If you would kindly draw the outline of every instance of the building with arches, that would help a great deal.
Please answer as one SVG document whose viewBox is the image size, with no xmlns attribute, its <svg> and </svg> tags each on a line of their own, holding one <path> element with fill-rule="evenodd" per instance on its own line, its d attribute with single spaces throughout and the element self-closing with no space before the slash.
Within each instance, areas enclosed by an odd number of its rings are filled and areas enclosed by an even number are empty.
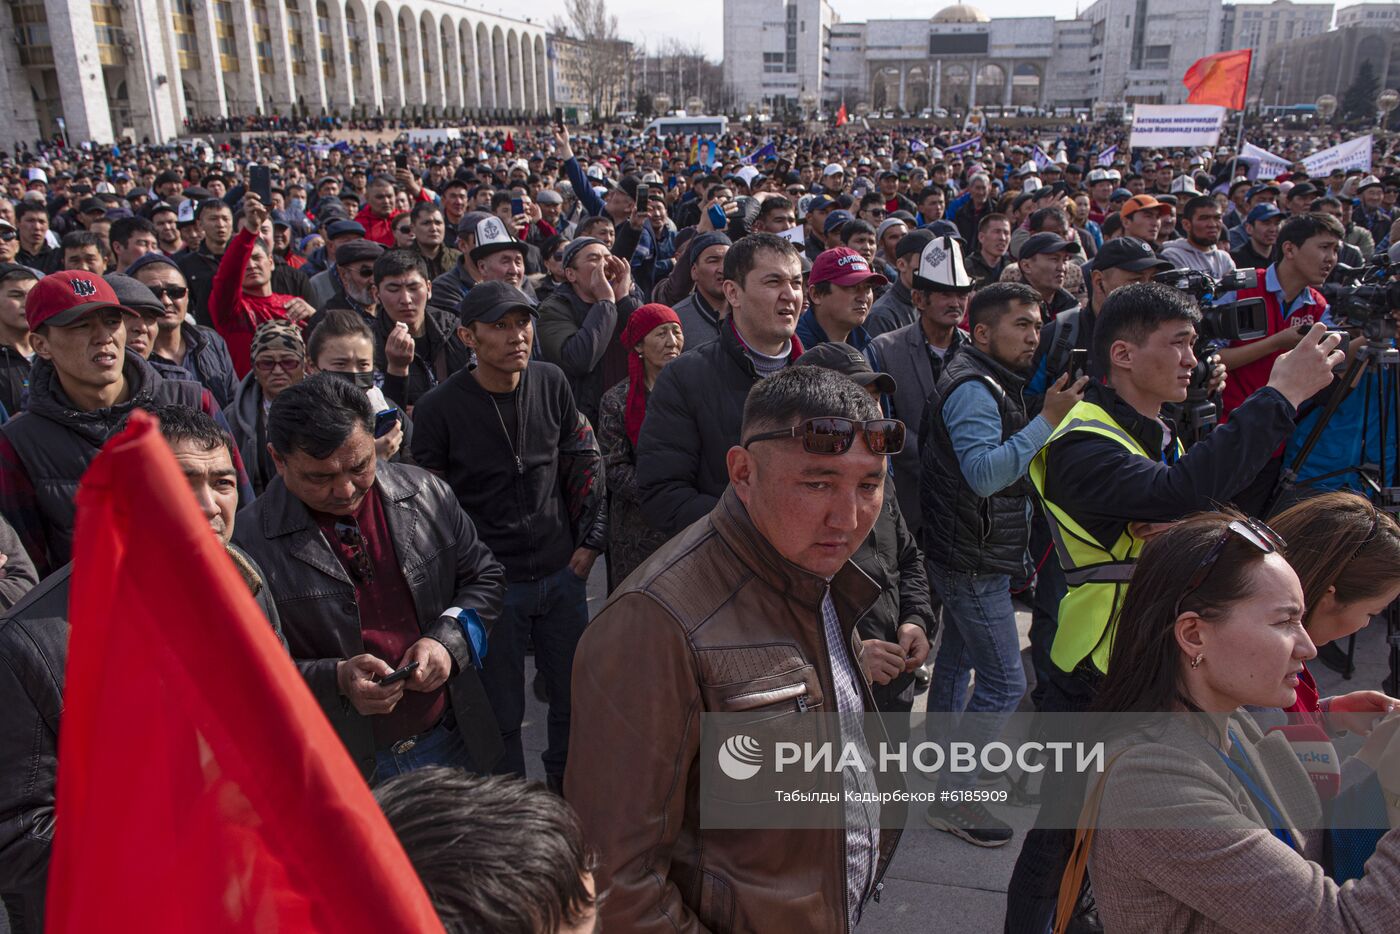
<svg viewBox="0 0 1400 934">
<path fill-rule="evenodd" d="M 964 111 L 975 106 L 1015 110 L 1022 108 L 1087 108 L 1100 101 L 1163 103 L 1181 102 L 1187 93 L 1179 78 L 1193 61 L 1219 49 L 1222 32 L 1221 0 L 1097 0 L 1070 21 L 1044 16 L 992 18 L 968 2 L 932 4 L 919 17 L 841 23 L 825 0 L 725 0 L 725 77 L 729 92 L 742 108 L 776 110 L 795 107 L 804 93 L 831 110 L 844 101 L 848 108 L 864 104 L 875 110 L 917 114 L 926 110 Z"/>
<path fill-rule="evenodd" d="M 0 3 L 0 112 L 7 118 L 0 127 L 0 145 L 50 135 L 62 126 L 73 140 L 109 142 L 122 135 L 163 141 L 181 133 L 184 119 L 260 114 L 357 116 L 535 114 L 550 108 L 546 26 L 433 0 L 8 0 Z"/>
</svg>

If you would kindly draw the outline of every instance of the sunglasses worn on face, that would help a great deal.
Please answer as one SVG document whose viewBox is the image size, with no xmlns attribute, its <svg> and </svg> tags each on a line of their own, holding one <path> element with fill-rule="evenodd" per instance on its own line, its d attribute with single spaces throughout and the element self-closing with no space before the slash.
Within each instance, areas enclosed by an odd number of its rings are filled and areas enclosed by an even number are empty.
<svg viewBox="0 0 1400 934">
<path fill-rule="evenodd" d="M 827 455 L 845 454 L 853 446 L 858 430 L 862 433 L 867 446 L 872 453 L 879 455 L 893 455 L 902 452 L 905 438 L 905 426 L 901 421 L 893 419 L 876 419 L 862 422 L 840 417 L 821 417 L 808 419 L 801 424 L 791 428 L 761 433 L 741 443 L 745 447 L 759 441 L 793 438 L 800 438 L 807 453 Z"/>
<path fill-rule="evenodd" d="M 0 241 L 7 242 L 15 240 L 18 235 L 16 231 L 12 229 L 0 230 Z"/>
<path fill-rule="evenodd" d="M 397 233 L 402 235 L 406 235 L 411 233 L 412 229 L 411 227 L 406 226 L 396 228 Z"/>
<path fill-rule="evenodd" d="M 361 582 L 371 582 L 374 576 L 373 565 L 367 552 L 366 542 L 356 522 L 351 519 L 341 519 L 334 523 L 334 532 L 341 545 L 346 549 L 350 562 L 349 571 Z"/>
<path fill-rule="evenodd" d="M 188 291 L 187 287 L 179 286 L 153 285 L 147 287 L 158 298 L 168 296 L 176 301 L 182 299 L 187 295 Z"/>
<path fill-rule="evenodd" d="M 264 372 L 270 372 L 279 367 L 285 372 L 289 373 L 294 372 L 302 366 L 303 361 L 298 358 L 286 358 L 274 360 L 266 358 L 260 358 L 253 364 L 257 369 Z"/>
<path fill-rule="evenodd" d="M 1244 520 L 1232 520 L 1222 532 L 1219 538 L 1192 574 L 1176 603 L 1173 616 L 1180 616 L 1182 603 L 1202 586 L 1220 557 L 1232 534 L 1237 535 L 1266 555 L 1283 551 L 1286 547 L 1284 540 L 1273 530 L 1257 519 L 1250 517 Z"/>
</svg>

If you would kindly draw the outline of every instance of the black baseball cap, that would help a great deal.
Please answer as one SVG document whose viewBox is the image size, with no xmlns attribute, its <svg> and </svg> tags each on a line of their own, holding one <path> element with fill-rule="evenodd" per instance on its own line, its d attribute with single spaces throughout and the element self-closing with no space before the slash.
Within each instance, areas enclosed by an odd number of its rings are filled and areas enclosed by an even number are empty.
<svg viewBox="0 0 1400 934">
<path fill-rule="evenodd" d="M 1135 272 L 1151 269 L 1167 270 L 1174 268 L 1171 262 L 1157 255 L 1150 245 L 1136 237 L 1118 237 L 1105 242 L 1089 265 L 1090 271 L 1102 271 L 1115 268 Z"/>
<path fill-rule="evenodd" d="M 1017 255 L 1017 259 L 1024 259 L 1038 254 L 1066 252 L 1073 254 L 1081 253 L 1081 245 L 1076 241 L 1066 240 L 1051 232 L 1040 232 L 1031 235 L 1023 243 Z"/>
<path fill-rule="evenodd" d="M 895 393 L 897 384 L 891 375 L 874 371 L 865 356 L 845 342 L 826 342 L 804 351 L 796 362 L 796 365 L 811 365 L 833 370 L 849 377 L 865 388 L 873 384 L 883 393 Z"/>
<path fill-rule="evenodd" d="M 487 281 L 478 283 L 470 288 L 462 300 L 459 309 L 460 322 L 464 325 L 477 321 L 489 323 L 496 322 L 509 312 L 518 309 L 523 309 L 534 315 L 538 313 L 536 305 L 523 291 L 505 281 Z"/>
</svg>

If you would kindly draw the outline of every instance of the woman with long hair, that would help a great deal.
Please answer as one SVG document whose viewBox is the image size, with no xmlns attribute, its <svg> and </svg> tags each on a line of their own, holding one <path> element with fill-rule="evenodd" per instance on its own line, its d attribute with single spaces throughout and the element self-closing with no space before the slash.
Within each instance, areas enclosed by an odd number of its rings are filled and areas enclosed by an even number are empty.
<svg viewBox="0 0 1400 934">
<path fill-rule="evenodd" d="M 1095 707 L 1104 714 L 1155 714 L 1152 727 L 1112 744 L 1087 865 L 1104 929 L 1115 932 L 1350 932 L 1395 930 L 1400 893 L 1400 831 L 1390 830 L 1381 839 L 1363 877 L 1339 887 L 1321 866 L 1321 808 L 1307 773 L 1282 733 L 1264 733 L 1244 709 L 1293 707 L 1305 662 L 1317 653 L 1304 624 L 1304 587 L 1284 556 L 1284 541 L 1265 525 L 1236 514 L 1210 513 L 1186 519 L 1152 538 L 1142 552 L 1120 614 L 1106 678 Z M 1400 767 L 1400 748 L 1387 748 L 1381 758 L 1383 785 L 1387 767 Z"/>
<path fill-rule="evenodd" d="M 1289 545 L 1287 558 L 1300 580 L 1306 609 L 1303 622 L 1310 638 L 1318 648 L 1357 633 L 1400 595 L 1400 525 L 1359 495 L 1335 491 L 1301 501 L 1273 518 L 1270 524 Z M 1317 685 L 1306 668 L 1300 675 L 1297 702 L 1287 710 L 1334 732 L 1369 733 L 1375 720 L 1392 709 L 1396 702 L 1379 691 L 1360 691 L 1320 700 Z"/>
</svg>

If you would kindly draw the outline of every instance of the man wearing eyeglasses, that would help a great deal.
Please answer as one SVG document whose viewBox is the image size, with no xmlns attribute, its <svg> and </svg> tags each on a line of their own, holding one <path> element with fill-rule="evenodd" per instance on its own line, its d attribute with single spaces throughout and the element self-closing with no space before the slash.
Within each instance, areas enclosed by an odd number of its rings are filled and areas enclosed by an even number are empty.
<svg viewBox="0 0 1400 934">
<path fill-rule="evenodd" d="M 221 408 L 226 410 L 232 407 L 238 384 L 226 342 L 213 328 L 193 324 L 187 319 L 189 292 L 184 275 L 173 260 L 161 253 L 147 253 L 127 268 L 126 274 L 147 286 L 164 307 L 164 313 L 158 320 L 152 355 L 162 361 L 182 367 L 210 391 Z"/>
<path fill-rule="evenodd" d="M 260 494 L 277 471 L 266 444 L 268 408 L 281 392 L 302 381 L 306 374 L 306 349 L 299 329 L 288 322 L 273 320 L 261 324 L 253 336 L 250 352 L 252 369 L 239 384 L 234 404 L 230 411 L 232 432 L 248 470 L 254 493 Z"/>
<path fill-rule="evenodd" d="M 601 907 L 602 927 L 644 934 L 674 930 L 845 931 L 855 926 L 892 856 L 898 835 L 883 831 L 879 804 L 844 804 L 844 828 L 794 830 L 711 830 L 701 827 L 700 804 L 714 759 L 700 752 L 701 715 L 722 710 L 760 717 L 774 731 L 822 729 L 816 710 L 840 715 L 844 733 L 852 718 L 877 708 L 852 646 L 855 623 L 880 599 L 880 587 L 850 560 L 878 520 L 886 489 L 887 455 L 902 448 L 904 424 L 881 416 L 879 405 L 857 382 L 822 367 L 793 367 L 759 382 L 747 397 L 738 434 L 726 457 L 729 485 L 708 514 L 666 544 L 618 590 L 585 632 L 576 655 L 572 728 L 565 794 L 601 855 L 595 883 L 609 894 Z M 847 792 L 868 792 L 871 773 L 846 769 L 840 787 Z M 618 775 L 626 775 L 626 792 L 618 793 Z"/>
<path fill-rule="evenodd" d="M 363 774 L 373 783 L 432 764 L 489 772 L 501 754 L 499 734 L 478 674 L 504 593 L 504 573 L 443 481 L 417 468 L 376 461 L 373 411 L 366 394 L 345 380 L 320 373 L 282 392 L 268 411 L 266 436 L 277 474 L 261 497 L 239 517 L 234 540 L 264 569 L 294 661 Z"/>
</svg>

